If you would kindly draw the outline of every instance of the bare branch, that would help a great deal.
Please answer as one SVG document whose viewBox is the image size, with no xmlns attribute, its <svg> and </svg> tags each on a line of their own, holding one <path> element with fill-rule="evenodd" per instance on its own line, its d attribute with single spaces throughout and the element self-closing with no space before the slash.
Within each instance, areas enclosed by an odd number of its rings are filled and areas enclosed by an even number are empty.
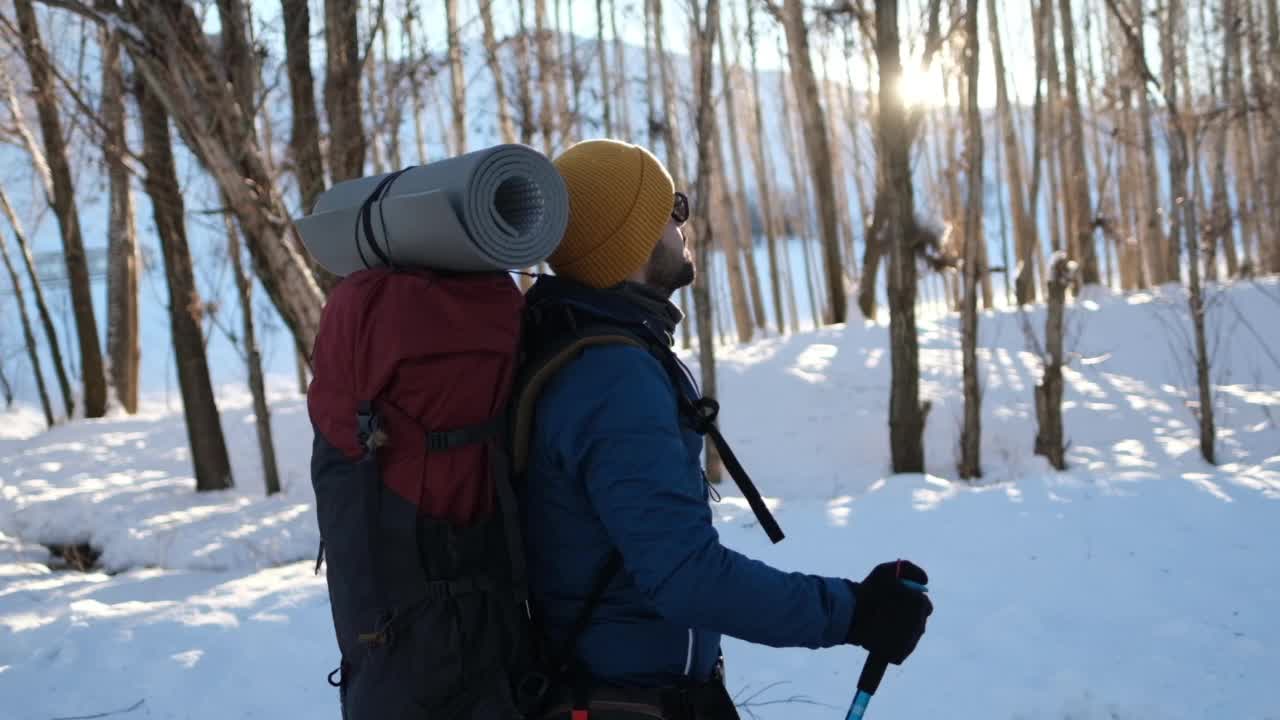
<svg viewBox="0 0 1280 720">
<path fill-rule="evenodd" d="M 109 131 L 98 110 L 92 107 L 83 97 L 79 90 L 58 67 L 56 63 L 51 61 L 48 66 L 53 75 L 63 86 L 67 94 L 79 110 L 83 117 L 89 120 L 99 133 L 105 134 Z M 131 164 L 127 164 L 131 173 L 135 175 L 141 175 L 142 157 L 126 147 L 121 149 L 124 156 L 128 158 Z M 15 41 L 20 37 L 19 30 L 4 16 L 0 14 L 0 24 L 8 36 L 11 46 L 16 49 Z M 11 84 L 6 74 L 5 82 Z M 43 158 L 36 161 L 43 162 Z"/>
</svg>

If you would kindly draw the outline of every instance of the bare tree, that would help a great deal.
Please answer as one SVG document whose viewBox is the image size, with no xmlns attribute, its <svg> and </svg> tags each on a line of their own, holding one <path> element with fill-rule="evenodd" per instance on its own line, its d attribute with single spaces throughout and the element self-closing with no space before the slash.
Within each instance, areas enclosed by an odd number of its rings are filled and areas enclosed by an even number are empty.
<svg viewBox="0 0 1280 720">
<path fill-rule="evenodd" d="M 1267 160 L 1266 178 L 1280 178 L 1280 12 L 1278 0 L 1266 0 L 1268 49 L 1271 86 L 1269 102 L 1271 108 L 1269 146 L 1266 154 Z M 1269 214 L 1271 218 L 1270 228 L 1280 227 L 1280 182 L 1267 182 Z M 1272 232 L 1269 244 L 1269 257 L 1265 263 L 1268 272 L 1280 274 L 1280 233 Z"/>
<path fill-rule="evenodd" d="M 466 78 L 463 64 L 461 39 L 459 34 L 458 13 L 459 0 L 444 0 L 446 20 L 447 42 L 451 97 L 453 149 L 455 154 L 463 154 L 468 147 L 467 126 Z"/>
<path fill-rule="evenodd" d="M 847 308 L 831 154 L 824 110 L 821 104 L 812 63 L 802 0 L 785 0 L 781 8 L 770 0 L 765 0 L 771 12 L 780 19 L 787 36 L 790 72 L 804 130 L 804 138 L 820 222 L 822 247 L 824 252 L 827 298 L 827 322 L 836 324 L 846 322 Z"/>
<path fill-rule="evenodd" d="M 179 383 L 182 394 L 185 419 L 198 491 L 227 489 L 232 486 L 231 470 L 220 420 L 210 380 L 201 325 L 203 306 L 195 283 L 185 229 L 185 208 L 175 169 L 167 117 L 164 106 L 146 84 L 139 83 L 136 89 L 144 140 L 144 159 L 147 172 L 145 183 L 151 201 L 169 289 L 169 316 Z"/>
<path fill-rule="evenodd" d="M 1235 13 L 1230 19 L 1228 30 L 1233 37 L 1230 62 L 1234 64 L 1235 72 L 1230 78 L 1229 103 L 1239 113 L 1238 122 L 1235 126 L 1234 140 L 1236 179 L 1236 190 L 1242 225 L 1242 249 L 1243 265 L 1256 266 L 1252 250 L 1261 244 L 1259 219 L 1262 202 L 1263 185 L 1257 182 L 1258 171 L 1254 155 L 1254 126 L 1245 79 L 1247 66 L 1244 61 L 1244 37 L 1248 34 L 1251 23 L 1246 20 L 1252 16 L 1252 2 L 1244 0 L 1239 7 L 1232 3 Z"/>
<path fill-rule="evenodd" d="M 390 48 L 390 29 L 386 17 L 382 14 L 384 7 L 380 5 L 378 21 L 380 26 L 381 63 L 383 72 L 383 83 L 385 90 L 383 101 L 383 116 L 386 129 L 388 156 L 388 162 L 394 171 L 405 167 L 401 150 L 400 131 L 403 121 L 402 82 L 403 72 L 392 58 Z"/>
<path fill-rule="evenodd" d="M 541 98 L 539 124 L 542 133 L 544 150 L 548 153 L 552 153 L 554 147 L 553 140 L 555 128 L 554 97 L 554 89 L 553 80 L 555 72 L 551 55 L 549 32 L 546 17 L 547 11 L 546 0 L 535 0 L 535 10 L 534 14 L 535 26 L 534 34 L 538 66 L 539 92 Z"/>
<path fill-rule="evenodd" d="M 501 141 L 506 144 L 516 143 L 516 136 L 507 101 L 505 78 L 496 37 L 491 2 L 483 0 L 478 4 L 483 30 L 483 39 L 486 56 L 486 61 L 494 82 L 494 103 L 496 107 Z"/>
<path fill-rule="evenodd" d="M 325 186 L 325 173 L 320 144 L 320 130 L 314 90 L 314 81 L 310 61 L 310 18 L 307 0 L 282 0 L 282 13 L 285 25 L 286 60 L 291 96 L 291 109 L 292 129 L 290 143 L 291 156 L 300 191 L 303 213 L 310 212 Z"/>
<path fill-rule="evenodd" d="M 809 208 L 806 201 L 811 195 L 808 184 L 801 168 L 805 161 L 803 155 L 797 151 L 796 131 L 792 116 L 792 110 L 795 100 L 789 91 L 786 73 L 779 73 L 779 96 L 783 109 L 782 117 L 783 149 L 788 161 L 792 190 L 788 199 L 791 212 L 787 213 L 784 205 L 784 222 L 790 221 L 791 230 L 784 235 L 797 238 L 802 251 L 803 267 L 803 278 L 814 327 L 822 326 L 822 302 L 816 290 L 811 245 L 812 238 Z M 779 55 L 784 54 L 779 46 Z"/>
<path fill-rule="evenodd" d="M 1239 262 L 1234 245 L 1234 235 L 1232 215 L 1228 197 L 1226 170 L 1231 125 L 1229 114 L 1219 118 L 1216 129 L 1212 177 L 1212 194 L 1210 226 L 1206 230 L 1207 241 L 1206 279 L 1212 282 L 1218 279 L 1216 251 L 1220 246 L 1227 262 L 1227 273 L 1230 278 L 1237 274 Z M 1223 0 L 1220 23 L 1225 49 L 1221 70 L 1221 83 L 1211 77 L 1211 97 L 1215 106 L 1222 104 L 1229 108 L 1232 101 L 1231 96 L 1234 48 L 1238 41 L 1235 23 L 1236 8 L 1234 0 Z M 1247 200 L 1247 195 L 1237 197 L 1238 207 L 1243 208 Z"/>
<path fill-rule="evenodd" d="M 1038 427 L 1034 448 L 1035 454 L 1044 456 L 1054 468 L 1061 471 L 1066 469 L 1064 433 L 1061 409 L 1063 393 L 1062 369 L 1065 355 L 1063 345 L 1064 331 L 1065 298 L 1075 267 L 1063 251 L 1054 254 L 1050 272 L 1046 326 L 1046 340 L 1044 351 L 1036 350 L 1043 363 L 1042 379 L 1035 389 L 1034 396 Z"/>
<path fill-rule="evenodd" d="M 193 8 L 181 0 L 128 0 L 118 5 L 90 5 L 82 0 L 41 0 L 72 11 L 111 29 L 129 52 L 139 77 L 176 123 L 193 154 L 214 178 L 221 192 L 225 194 L 248 243 L 256 274 L 290 331 L 299 350 L 309 352 L 319 321 L 322 295 L 298 248 L 295 230 L 254 134 L 246 132 L 245 114 L 231 89 L 226 85 Z"/>
<path fill-rule="evenodd" d="M 1033 219 L 1029 215 L 1025 200 L 1021 152 L 1007 90 L 1004 60 L 1000 37 L 996 0 L 987 0 L 988 23 L 993 56 L 997 99 L 997 112 L 999 116 L 1004 146 L 1004 162 L 1008 180 L 1007 187 L 1012 215 L 1018 264 L 1015 298 L 1019 305 L 1035 302 L 1036 297 L 1033 259 L 1032 255 L 1038 243 Z"/>
<path fill-rule="evenodd" d="M 600 99 L 602 107 L 604 130 L 606 136 L 613 137 L 614 129 L 612 113 L 612 105 L 605 36 L 604 0 L 596 0 L 597 37 L 596 50 L 599 65 L 600 87 Z"/>
<path fill-rule="evenodd" d="M 365 52 L 361 59 L 361 71 L 364 75 L 362 90 L 366 98 L 365 111 L 368 117 L 362 121 L 362 125 L 367 128 L 367 147 L 369 151 L 372 171 L 375 175 L 387 172 L 384 133 L 387 127 L 385 114 L 380 114 L 380 100 L 391 91 L 380 87 L 377 69 L 377 55 L 375 50 L 379 29 L 378 19 L 372 16 L 375 8 L 366 5 L 366 18 L 364 23 L 368 30 L 367 38 L 361 38 L 360 43 Z"/>
<path fill-rule="evenodd" d="M 307 0 L 281 0 L 283 20 L 285 24 L 286 64 L 290 87 L 292 129 L 289 145 L 290 155 L 299 190 L 302 213 L 310 213 L 325 187 L 325 168 L 320 142 L 321 134 L 315 96 L 314 81 L 310 60 L 310 14 Z M 326 292 L 336 284 L 338 278 L 327 271 L 307 253 L 303 247 L 298 247 L 298 251 L 306 260 L 319 286 Z"/>
<path fill-rule="evenodd" d="M 1171 266 L 1168 245 L 1163 237 L 1157 163 L 1152 127 L 1153 119 L 1149 92 L 1138 66 L 1145 54 L 1144 24 L 1140 23 L 1135 28 L 1136 35 L 1135 42 L 1125 54 L 1131 77 L 1137 82 L 1144 174 L 1145 222 L 1143 244 L 1150 265 L 1153 282 L 1157 284 L 1176 280 L 1176 264 Z M 1141 12 L 1142 0 L 1134 0 L 1137 11 Z"/>
<path fill-rule="evenodd" d="M 1101 282 L 1093 234 L 1093 217 L 1089 187 L 1089 173 L 1085 158 L 1085 135 L 1082 109 L 1077 79 L 1078 75 L 1075 47 L 1075 29 L 1070 0 L 1060 0 L 1064 68 L 1066 76 L 1066 92 L 1068 136 L 1064 139 L 1068 154 L 1067 190 L 1071 198 L 1074 215 L 1069 224 L 1072 234 L 1072 242 L 1081 266 L 1080 279 L 1085 285 L 1095 285 Z"/>
<path fill-rule="evenodd" d="M 107 402 L 107 384 L 104 364 L 98 337 L 87 264 L 71 174 L 49 57 L 43 44 L 31 0 L 15 0 L 14 4 L 20 29 L 23 49 L 30 71 L 53 189 L 51 201 L 61 229 L 64 254 L 81 359 L 80 364 L 85 418 L 97 418 L 105 415 Z"/>
<path fill-rule="evenodd" d="M 517 105 L 520 116 L 520 133 L 521 143 L 532 146 L 537 129 L 537 119 L 535 115 L 532 88 L 532 59 L 529 49 L 529 36 L 526 18 L 527 0 L 517 0 L 518 18 L 518 30 L 516 36 L 516 57 Z"/>
<path fill-rule="evenodd" d="M 1194 203 L 1187 199 L 1181 203 L 1187 235 L 1189 290 L 1189 308 L 1194 334 L 1194 349 L 1199 399 L 1197 417 L 1200 427 L 1200 446 L 1202 457 L 1211 464 L 1215 464 L 1215 431 L 1210 375 L 1210 366 L 1205 335 L 1205 307 L 1202 293 L 1199 248 L 1193 232 L 1196 226 Z M 1162 89 L 1143 58 L 1139 58 L 1144 81 L 1161 91 L 1163 103 L 1168 116 L 1175 173 L 1171 181 L 1177 189 L 1184 190 L 1186 181 L 1186 159 L 1189 149 L 1189 123 L 1170 91 Z M 1132 48 L 1136 43 L 1135 23 L 1128 19 L 1118 0 L 1107 0 L 1108 7 L 1122 28 L 1127 41 Z M 1186 197 L 1183 190 L 1178 196 Z M 1166 47 L 1167 54 L 1172 48 Z"/>
<path fill-rule="evenodd" d="M 137 413 L 140 364 L 139 313 L 138 304 L 139 260 L 130 175 L 124 160 L 127 149 L 125 133 L 124 80 L 119 43 L 108 33 L 103 34 L 101 116 L 107 130 L 103 138 L 103 148 L 108 174 L 110 193 L 108 228 L 107 346 L 112 384 L 119 402 L 129 414 Z"/>
<path fill-rule="evenodd" d="M 267 495 L 276 494 L 281 489 L 272 433 L 270 412 L 266 396 L 265 384 L 253 315 L 252 298 L 252 280 L 243 265 L 238 232 L 232 215 L 224 215 L 228 240 L 227 251 L 233 271 L 241 310 L 241 353 L 246 362 L 255 418 L 255 424 L 259 445 Z"/>
<path fill-rule="evenodd" d="M 358 39 L 358 2 L 354 0 L 324 0 L 325 12 L 326 57 L 327 61 L 324 100 L 329 122 L 329 165 L 334 183 L 363 176 L 366 151 L 361 94 L 361 62 Z"/>
<path fill-rule="evenodd" d="M 617 77 L 612 87 L 618 98 L 619 115 L 617 119 L 619 132 L 623 138 L 628 139 L 632 138 L 632 127 L 630 117 L 629 85 L 626 60 L 623 39 L 618 31 L 617 0 L 610 0 L 610 27 L 613 40 L 614 61 Z"/>
<path fill-rule="evenodd" d="M 670 59 L 665 50 L 664 37 L 663 0 L 648 0 L 652 16 L 654 48 L 661 86 L 663 114 L 660 120 L 655 118 L 652 122 L 657 122 L 667 157 L 667 167 L 677 187 L 686 187 L 687 180 L 684 176 L 684 162 L 677 138 L 681 138 L 679 117 L 676 102 L 677 89 L 673 86 L 674 76 Z M 692 341 L 690 323 L 681 323 L 682 341 L 684 347 L 690 347 Z M 685 231 L 690 243 L 697 248 L 698 242 L 694 226 L 686 226 Z M 578 85 L 580 73 L 577 69 L 577 61 L 575 55 L 572 59 L 575 75 L 575 107 L 578 102 Z M 681 290 L 681 305 L 690 308 L 688 287 Z"/>
<path fill-rule="evenodd" d="M 428 159 L 425 130 L 423 121 L 424 107 L 422 92 L 422 80 L 419 74 L 422 62 L 416 47 L 417 39 L 415 23 L 419 16 L 417 0 L 406 0 L 403 27 L 408 67 L 408 78 L 414 121 L 415 141 L 418 163 L 426 163 Z M 498 102 L 499 119 L 506 117 L 509 123 L 509 111 L 505 103 Z M 489 3 L 481 3 L 482 10 L 489 7 Z"/>
<path fill-rule="evenodd" d="M 924 472 L 923 433 L 927 409 L 919 400 L 919 360 L 915 313 L 917 285 L 916 255 L 917 241 L 910 159 L 914 129 L 908 126 L 908 115 L 898 88 L 902 74 L 897 0 L 881 0 L 875 7 L 875 41 L 879 72 L 879 111 L 876 124 L 877 142 L 877 196 L 871 236 L 889 252 L 888 290 L 891 350 L 890 428 L 892 464 L 894 473 Z M 931 0 L 926 59 L 940 43 L 939 25 L 940 2 Z M 864 277 L 871 270 L 864 264 Z"/>
<path fill-rule="evenodd" d="M 11 261 L 4 234 L 0 232 L 0 260 L 2 260 L 11 282 L 22 327 L 25 346 L 36 384 L 37 390 L 47 427 L 52 427 L 55 421 L 40 362 L 35 336 L 32 330 L 19 277 Z M 12 391 L 6 379 L 5 383 L 6 407 L 12 405 Z"/>
<path fill-rule="evenodd" d="M 33 297 L 55 369 L 56 377 L 63 397 L 65 416 L 70 419 L 74 412 L 74 399 L 57 335 L 50 310 L 46 301 L 39 277 L 36 273 L 29 242 L 22 225 L 11 204 L 5 191 L 0 187 L 0 207 L 10 224 L 26 269 L 27 277 L 32 287 Z"/>
<path fill-rule="evenodd" d="M 713 176 L 715 170 L 714 145 L 718 140 L 715 106 L 711 101 L 713 77 L 713 54 L 720 23 L 720 0 L 706 0 L 705 13 L 696 0 L 693 5 L 694 27 L 698 31 L 694 45 L 698 73 L 696 79 L 697 177 L 695 195 L 698 199 L 693 218 L 698 266 L 703 270 L 697 274 L 694 285 L 694 300 L 699 339 L 699 355 L 704 395 L 716 396 L 714 332 L 714 318 L 709 282 L 711 263 L 711 246 L 714 241 L 711 204 Z M 706 447 L 708 479 L 714 483 L 720 480 L 720 464 L 713 444 Z M 705 21 L 704 25 L 697 16 L 705 14 Z"/>
<path fill-rule="evenodd" d="M 783 280 L 780 273 L 773 191 L 771 187 L 769 166 L 765 146 L 766 129 L 764 125 L 758 61 L 758 39 L 755 22 L 755 2 L 747 2 L 747 34 L 751 56 L 753 126 L 751 156 L 766 238 L 770 270 L 770 283 L 776 326 L 780 335 L 786 332 L 783 299 Z"/>
<path fill-rule="evenodd" d="M 735 12 L 731 25 L 735 38 L 735 54 L 732 63 L 726 54 L 723 27 L 718 42 L 721 63 L 724 103 L 727 126 L 729 152 L 734 173 L 733 178 L 732 206 L 736 211 L 737 240 L 736 244 L 742 253 L 751 301 L 751 314 L 757 327 L 764 329 L 768 323 L 754 253 L 754 239 L 746 192 L 746 183 L 742 160 L 737 110 L 738 105 L 734 79 L 735 71 L 739 64 L 737 36 L 739 29 Z"/>
<path fill-rule="evenodd" d="M 963 380 L 965 404 L 959 470 L 962 479 L 981 478 L 981 389 L 979 385 L 976 347 L 978 328 L 977 299 L 979 275 L 986 267 L 979 267 L 980 255 L 977 248 L 985 242 L 982 231 L 983 201 L 983 140 L 981 114 L 978 106 L 979 62 L 978 0 L 967 0 L 965 18 L 966 26 L 964 59 L 967 84 L 967 118 L 966 159 L 967 193 L 965 218 L 964 303 L 962 313 Z M 995 13 L 989 13 L 989 22 L 995 22 Z"/>
<path fill-rule="evenodd" d="M 5 367 L 7 358 L 0 356 L 0 394 L 3 398 L 5 410 L 12 410 L 15 400 L 13 387 Z"/>
</svg>

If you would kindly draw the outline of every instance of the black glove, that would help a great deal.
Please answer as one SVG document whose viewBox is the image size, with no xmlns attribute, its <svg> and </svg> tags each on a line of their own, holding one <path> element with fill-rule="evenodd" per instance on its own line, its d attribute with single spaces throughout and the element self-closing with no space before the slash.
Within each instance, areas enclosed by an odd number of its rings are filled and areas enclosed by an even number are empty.
<svg viewBox="0 0 1280 720">
<path fill-rule="evenodd" d="M 913 651 L 926 629 L 926 621 L 933 611 L 933 605 L 926 594 L 905 584 L 903 580 L 925 585 L 929 582 L 925 571 L 909 561 L 901 560 L 877 565 L 861 583 L 850 582 L 855 594 L 856 603 L 846 642 L 863 647 L 873 655 L 881 656 L 893 664 L 900 665 Z"/>
</svg>

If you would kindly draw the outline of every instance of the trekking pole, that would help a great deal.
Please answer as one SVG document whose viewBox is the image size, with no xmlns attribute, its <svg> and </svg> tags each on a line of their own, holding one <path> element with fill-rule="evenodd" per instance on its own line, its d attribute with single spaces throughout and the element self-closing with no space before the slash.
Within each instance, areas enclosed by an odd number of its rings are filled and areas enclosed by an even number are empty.
<svg viewBox="0 0 1280 720">
<path fill-rule="evenodd" d="M 877 690 L 889 663 L 883 656 L 871 654 L 864 663 L 857 685 L 857 691 L 846 716 L 845 720 L 862 720 L 871 698 Z M 910 588 L 922 592 L 928 592 L 927 586 L 902 578 L 901 582 Z"/>
</svg>

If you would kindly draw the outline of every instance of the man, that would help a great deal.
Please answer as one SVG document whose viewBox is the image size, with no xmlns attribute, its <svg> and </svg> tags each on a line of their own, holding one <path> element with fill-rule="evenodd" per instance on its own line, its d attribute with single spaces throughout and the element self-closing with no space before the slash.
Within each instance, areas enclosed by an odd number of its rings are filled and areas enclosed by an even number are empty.
<svg viewBox="0 0 1280 720">
<path fill-rule="evenodd" d="M 573 669 L 558 700 L 552 699 L 548 717 L 610 718 L 736 718 L 720 679 L 720 637 L 725 634 L 770 646 L 820 648 L 852 643 L 900 664 L 915 648 L 932 608 L 928 598 L 899 581 L 928 582 L 923 570 L 907 562 L 881 564 L 861 583 L 776 570 L 722 546 L 714 529 L 700 457 L 704 441 L 680 410 L 680 398 L 696 399 L 696 389 L 651 350 L 623 343 L 588 347 L 549 382 L 539 396 L 530 443 L 523 504 L 533 606 L 552 649 L 572 640 Z M 695 269 L 681 229 L 690 209 L 661 163 L 643 148 L 607 140 L 578 143 L 554 161 L 569 188 L 570 218 L 565 237 L 549 261 L 557 276 L 542 276 L 528 294 L 530 344 L 536 349 L 585 324 L 608 324 L 650 335 L 668 353 L 681 313 L 668 298 L 693 280 Z M 585 604 L 591 612 L 583 630 L 575 635 L 574 626 Z M 604 587 L 593 608 L 589 602 L 594 584 Z M 608 572 L 613 553 L 622 559 L 619 572 Z"/>
</svg>

